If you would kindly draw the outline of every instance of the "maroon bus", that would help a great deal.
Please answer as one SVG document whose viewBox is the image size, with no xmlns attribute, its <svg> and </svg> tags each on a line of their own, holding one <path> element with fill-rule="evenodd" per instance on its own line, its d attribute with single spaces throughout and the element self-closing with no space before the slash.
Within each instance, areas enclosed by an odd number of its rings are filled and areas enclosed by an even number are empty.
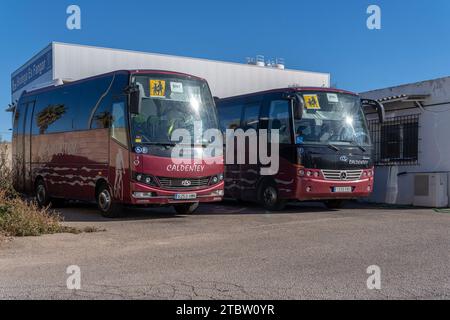
<svg viewBox="0 0 450 320">
<path fill-rule="evenodd" d="M 209 159 L 194 159 L 191 164 L 174 165 L 172 151 L 176 145 L 170 138 L 175 129 L 183 129 L 188 132 L 193 132 L 194 122 L 201 122 L 203 130 L 219 128 L 215 103 L 205 80 L 189 75 L 171 72 L 146 70 L 142 71 L 118 71 L 58 86 L 54 86 L 23 93 L 15 108 L 13 135 L 14 185 L 17 191 L 27 194 L 34 194 L 40 206 L 54 205 L 67 200 L 96 201 L 102 214 L 107 217 L 119 216 L 121 205 L 154 206 L 173 206 L 179 214 L 193 213 L 200 203 L 221 201 L 224 193 L 223 154 L 211 154 Z M 203 141 L 193 141 L 189 146 L 194 151 L 184 157 L 194 157 L 206 147 Z"/>
<path fill-rule="evenodd" d="M 286 88 L 227 98 L 218 100 L 219 119 L 222 131 L 241 129 L 245 132 L 252 128 L 255 133 L 265 129 L 269 137 L 274 129 L 278 130 L 279 138 L 279 168 L 276 174 L 267 176 L 260 173 L 263 166 L 259 159 L 256 164 L 227 163 L 225 171 L 225 197 L 249 201 L 257 201 L 270 210 L 281 210 L 286 202 L 291 200 L 302 201 L 323 201 L 329 208 L 339 208 L 345 199 L 353 199 L 370 196 L 373 186 L 374 164 L 371 140 L 362 107 L 370 106 L 377 110 L 381 123 L 384 118 L 384 110 L 381 104 L 372 100 L 361 100 L 356 94 L 341 90 L 318 88 Z M 271 143 L 259 139 L 258 143 L 245 142 L 245 150 L 235 150 L 235 152 L 245 152 L 247 162 L 250 148 L 261 148 L 261 143 L 268 143 L 267 150 L 271 149 Z"/>
</svg>

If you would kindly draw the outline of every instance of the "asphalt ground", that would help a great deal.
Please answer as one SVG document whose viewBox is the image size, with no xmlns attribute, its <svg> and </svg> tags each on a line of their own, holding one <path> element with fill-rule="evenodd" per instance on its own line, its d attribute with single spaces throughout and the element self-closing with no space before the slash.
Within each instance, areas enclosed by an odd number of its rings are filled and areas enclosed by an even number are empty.
<svg viewBox="0 0 450 320">
<path fill-rule="evenodd" d="M 196 214 L 187 216 L 176 215 L 170 208 L 144 210 L 127 208 L 122 219 L 106 219 L 101 217 L 94 206 L 80 204 L 61 209 L 67 225 L 79 227 L 94 227 L 107 230 L 93 233 L 48 235 L 34 238 L 17 238 L 0 243 L 0 298 L 5 299 L 450 299 L 450 214 L 426 209 L 367 206 L 350 204 L 339 210 L 329 210 L 320 204 L 308 203 L 288 206 L 283 212 L 270 213 L 257 206 L 228 203 L 201 206 Z M 80 267 L 81 290 L 68 290 L 66 269 L 72 265 Z M 368 289 L 367 282 L 369 276 L 367 269 L 371 266 L 379 267 L 381 289 Z"/>
</svg>

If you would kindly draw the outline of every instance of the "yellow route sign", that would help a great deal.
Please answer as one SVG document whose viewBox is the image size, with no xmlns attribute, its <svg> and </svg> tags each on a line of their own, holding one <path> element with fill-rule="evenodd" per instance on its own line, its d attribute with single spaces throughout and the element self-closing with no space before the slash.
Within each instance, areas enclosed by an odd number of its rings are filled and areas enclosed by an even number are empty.
<svg viewBox="0 0 450 320">
<path fill-rule="evenodd" d="M 166 81 L 162 80 L 150 80 L 150 96 L 153 97 L 165 97 L 166 85 Z"/>
<path fill-rule="evenodd" d="M 312 94 L 314 95 L 304 95 L 303 98 L 304 96 L 305 105 L 306 109 L 311 110 L 319 110 L 321 109 L 317 94 Z"/>
</svg>

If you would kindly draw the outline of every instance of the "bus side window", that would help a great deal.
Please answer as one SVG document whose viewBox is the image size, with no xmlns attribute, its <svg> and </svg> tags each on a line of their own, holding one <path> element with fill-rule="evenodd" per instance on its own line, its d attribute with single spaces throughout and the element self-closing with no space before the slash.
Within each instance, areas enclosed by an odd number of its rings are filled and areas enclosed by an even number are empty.
<svg viewBox="0 0 450 320">
<path fill-rule="evenodd" d="M 220 106 L 219 111 L 220 127 L 223 133 L 225 134 L 227 129 L 235 130 L 239 128 L 240 128 L 241 120 L 243 105 L 239 104 L 237 105 L 232 105 Z"/>
<path fill-rule="evenodd" d="M 250 129 L 253 129 L 258 130 L 259 125 L 260 111 L 260 104 L 258 103 L 256 104 L 250 104 L 245 106 L 244 112 L 243 123 L 244 131 L 246 131 Z"/>
<path fill-rule="evenodd" d="M 113 104 L 112 111 L 111 137 L 116 140 L 124 146 L 128 146 L 127 139 L 126 125 L 125 116 L 125 106 L 124 102 L 118 102 Z"/>
<path fill-rule="evenodd" d="M 276 100 L 271 102 L 270 106 L 269 115 L 269 124 L 268 122 L 269 134 L 271 130 L 279 130 L 279 136 L 280 140 L 279 143 L 291 143 L 291 130 L 290 109 L 290 105 L 289 101 L 285 100 Z"/>
</svg>

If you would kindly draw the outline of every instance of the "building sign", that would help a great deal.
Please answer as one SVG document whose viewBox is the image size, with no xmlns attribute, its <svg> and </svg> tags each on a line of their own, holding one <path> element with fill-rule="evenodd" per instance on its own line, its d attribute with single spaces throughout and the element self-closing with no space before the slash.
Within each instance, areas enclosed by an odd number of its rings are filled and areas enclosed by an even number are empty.
<svg viewBox="0 0 450 320">
<path fill-rule="evenodd" d="M 40 56 L 31 63 L 24 69 L 12 77 L 11 82 L 11 89 L 13 94 L 41 76 L 48 72 L 52 69 L 52 50 L 49 50 Z"/>
</svg>

